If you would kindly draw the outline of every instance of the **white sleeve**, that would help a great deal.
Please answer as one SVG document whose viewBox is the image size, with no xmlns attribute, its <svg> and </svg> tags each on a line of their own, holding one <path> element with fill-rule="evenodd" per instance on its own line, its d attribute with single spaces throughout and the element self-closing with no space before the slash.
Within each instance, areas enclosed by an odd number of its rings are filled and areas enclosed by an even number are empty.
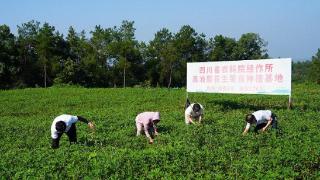
<svg viewBox="0 0 320 180">
<path fill-rule="evenodd" d="M 55 128 L 55 123 L 53 123 L 51 127 L 51 137 L 54 139 L 58 138 L 58 134 L 56 129 Z"/>
<path fill-rule="evenodd" d="M 71 116 L 70 121 L 70 123 L 74 123 L 78 121 L 78 117 L 76 116 Z"/>
<path fill-rule="evenodd" d="M 54 139 L 57 139 L 58 137 L 57 131 L 55 131 L 51 133 L 51 137 Z"/>
<path fill-rule="evenodd" d="M 201 115 L 203 115 L 203 111 L 204 111 L 203 107 L 201 105 L 200 114 Z"/>
<path fill-rule="evenodd" d="M 268 112 L 267 120 L 273 119 L 272 118 L 272 113 L 269 109 Z"/>
<path fill-rule="evenodd" d="M 249 129 L 250 127 L 250 123 L 247 123 L 245 129 Z"/>
<path fill-rule="evenodd" d="M 185 115 L 188 116 L 190 116 L 192 111 L 192 106 L 190 105 L 185 111 Z"/>
</svg>

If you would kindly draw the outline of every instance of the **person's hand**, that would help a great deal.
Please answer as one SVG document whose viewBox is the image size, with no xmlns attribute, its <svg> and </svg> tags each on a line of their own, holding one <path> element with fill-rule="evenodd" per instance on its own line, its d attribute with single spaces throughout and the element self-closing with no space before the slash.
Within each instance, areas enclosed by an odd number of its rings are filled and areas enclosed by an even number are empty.
<svg viewBox="0 0 320 180">
<path fill-rule="evenodd" d="M 149 144 L 153 144 L 154 140 L 153 142 L 153 138 L 152 140 L 150 137 Z"/>
<path fill-rule="evenodd" d="M 95 127 L 93 123 L 91 122 L 89 122 L 88 125 L 90 129 L 94 129 Z"/>
<path fill-rule="evenodd" d="M 249 130 L 250 129 L 245 129 L 242 134 L 243 136 L 247 135 L 247 134 Z"/>
<path fill-rule="evenodd" d="M 266 131 L 266 127 L 264 127 L 263 129 L 262 127 L 262 132 L 265 132 Z"/>
</svg>

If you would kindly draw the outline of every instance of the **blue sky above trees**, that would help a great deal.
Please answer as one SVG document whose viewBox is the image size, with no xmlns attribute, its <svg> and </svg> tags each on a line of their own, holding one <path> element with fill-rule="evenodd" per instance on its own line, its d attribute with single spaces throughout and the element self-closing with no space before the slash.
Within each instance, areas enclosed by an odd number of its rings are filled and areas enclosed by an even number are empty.
<svg viewBox="0 0 320 180">
<path fill-rule="evenodd" d="M 60 0 L 50 1 L 34 0 L 24 1 L 12 0 L 1 3 L 0 12 L 0 24 L 4 24 L 8 25 L 13 33 L 17 34 L 17 26 L 34 19 L 42 23 L 47 22 L 66 36 L 69 26 L 73 26 L 78 31 L 85 30 L 88 36 L 95 25 L 100 25 L 105 28 L 121 25 L 122 20 L 126 20 L 135 21 L 136 35 L 136 40 L 148 42 L 153 39 L 155 33 L 164 27 L 175 33 L 184 25 L 188 24 L 194 28 L 199 33 L 203 33 L 209 38 L 219 34 L 238 39 L 242 34 L 250 32 L 258 33 L 268 44 L 267 48 L 268 52 L 271 57 L 291 57 L 296 60 L 309 59 L 315 54 L 320 46 L 320 26 L 319 22 L 320 14 L 320 1 L 316 0 L 310 0 L 306 1 L 302 0 L 275 0 L 261 1 L 247 0 L 243 1 L 227 0 L 223 1 L 203 0 L 199 1 L 183 0 L 164 0 L 158 1 L 152 0 L 111 0 L 107 1 L 97 0 L 90 1 L 78 0 L 70 0 L 66 1 Z"/>
</svg>

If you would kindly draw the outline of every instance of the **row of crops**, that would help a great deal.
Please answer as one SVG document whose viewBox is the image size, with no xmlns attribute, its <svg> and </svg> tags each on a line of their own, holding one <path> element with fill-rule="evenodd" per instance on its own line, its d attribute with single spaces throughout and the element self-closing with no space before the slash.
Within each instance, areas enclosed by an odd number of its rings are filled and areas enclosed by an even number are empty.
<svg viewBox="0 0 320 180">
<path fill-rule="evenodd" d="M 61 88 L 31 89 L 0 91 L 0 149 L 1 153 L 0 164 L 0 177 L 5 179 L 10 178 L 65 178 L 69 179 L 88 178 L 135 179 L 146 178 L 183 179 L 196 178 L 213 179 L 238 178 L 245 179 L 306 178 L 315 179 L 320 177 L 320 138 L 319 129 L 320 89 L 318 85 L 308 84 L 293 84 L 293 109 L 288 111 L 287 106 L 288 97 L 280 96 L 215 94 L 189 94 L 191 101 L 197 101 L 205 106 L 205 117 L 202 125 L 192 126 L 185 126 L 184 118 L 185 89 L 145 89 L 141 88 L 111 89 Z M 77 122 L 78 144 L 69 145 L 68 138 L 64 135 L 60 142 L 60 148 L 56 150 L 50 148 L 50 127 L 54 117 L 64 113 L 81 115 L 95 122 L 97 131 L 90 131 L 85 124 Z M 245 124 L 244 119 L 245 114 L 259 109 L 270 109 L 278 115 L 279 125 L 279 131 L 269 131 L 265 133 L 256 134 L 252 132 L 245 136 L 241 135 Z M 144 136 L 136 137 L 134 119 L 136 115 L 143 111 L 161 111 L 161 120 L 158 126 L 160 135 L 156 138 L 154 144 L 150 145 Z"/>
</svg>

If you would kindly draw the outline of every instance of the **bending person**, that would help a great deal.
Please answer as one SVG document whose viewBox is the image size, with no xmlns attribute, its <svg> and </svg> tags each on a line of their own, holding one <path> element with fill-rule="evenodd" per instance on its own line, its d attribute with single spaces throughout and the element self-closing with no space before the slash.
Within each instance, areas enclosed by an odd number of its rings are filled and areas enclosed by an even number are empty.
<svg viewBox="0 0 320 180">
<path fill-rule="evenodd" d="M 243 135 L 247 134 L 252 124 L 256 124 L 254 131 L 257 132 L 260 130 L 264 131 L 263 132 L 267 130 L 270 125 L 273 127 L 271 128 L 277 129 L 277 116 L 269 110 L 258 110 L 260 111 L 256 111 L 251 114 L 246 115 L 245 119 L 247 123 L 245 128 L 243 132 Z"/>
<path fill-rule="evenodd" d="M 52 147 L 54 149 L 58 148 L 60 139 L 64 132 L 65 133 L 66 133 L 69 139 L 70 143 L 76 143 L 77 141 L 76 127 L 75 123 L 78 121 L 80 121 L 88 124 L 89 128 L 93 129 L 94 128 L 94 124 L 86 119 L 80 116 L 76 116 L 64 114 L 55 118 L 51 126 Z"/>
<path fill-rule="evenodd" d="M 160 120 L 160 113 L 158 112 L 144 112 L 137 115 L 135 121 L 136 122 L 137 134 L 135 135 L 139 136 L 141 133 L 143 129 L 145 133 L 145 134 L 149 140 L 149 143 L 152 144 L 153 142 L 153 138 L 150 134 L 158 135 L 158 133 L 156 125 Z"/>
<path fill-rule="evenodd" d="M 190 124 L 195 124 L 195 120 L 197 120 L 200 124 L 203 117 L 203 111 L 204 109 L 202 105 L 198 103 L 194 103 L 190 104 L 189 100 L 187 100 L 186 107 L 189 103 L 189 105 L 185 110 L 185 122 L 187 125 Z"/>
</svg>

